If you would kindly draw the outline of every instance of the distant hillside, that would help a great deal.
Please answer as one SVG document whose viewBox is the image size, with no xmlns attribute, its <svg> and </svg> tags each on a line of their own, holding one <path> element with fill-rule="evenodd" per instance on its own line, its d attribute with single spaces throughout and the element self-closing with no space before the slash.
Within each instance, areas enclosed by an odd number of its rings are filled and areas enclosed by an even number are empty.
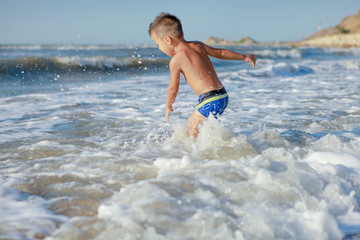
<svg viewBox="0 0 360 240">
<path fill-rule="evenodd" d="M 336 35 L 340 34 L 359 33 L 360 33 L 360 10 L 354 15 L 348 16 L 342 19 L 340 23 L 334 27 L 324 29 L 317 32 L 309 36 L 309 37 L 305 39 L 308 40 L 320 37 Z"/>
<path fill-rule="evenodd" d="M 306 46 L 329 47 L 360 47 L 360 8 L 357 13 L 353 15 L 345 17 L 334 27 L 327 28 L 320 31 L 316 32 L 308 37 L 300 41 L 294 42 L 281 42 L 259 43 L 249 37 L 242 38 L 237 41 L 233 41 L 225 39 L 214 37 L 210 37 L 204 40 L 204 43 L 210 45 L 246 45 L 259 44 L 263 45 L 270 44 L 281 44 L 290 45 L 295 47 L 300 46 Z"/>
<path fill-rule="evenodd" d="M 356 47 L 360 47 L 360 33 L 350 33 L 348 34 L 341 34 L 326 36 L 320 37 L 304 40 L 297 42 L 291 43 L 291 45 L 295 47 L 300 46 L 305 46 L 326 47 L 338 47 L 345 48 Z"/>
<path fill-rule="evenodd" d="M 357 14 L 343 18 L 341 22 L 340 22 L 338 26 L 344 30 L 349 32 L 350 33 L 360 33 L 360 8 L 357 13 Z"/>
<path fill-rule="evenodd" d="M 236 41 L 233 41 L 219 38 L 215 37 L 209 37 L 204 40 L 204 43 L 208 45 L 249 45 L 256 44 L 256 41 L 249 37 L 245 37 L 240 39 Z"/>
<path fill-rule="evenodd" d="M 317 32 L 311 35 L 307 38 L 301 41 L 292 43 L 293 46 L 306 46 L 329 47 L 360 47 L 360 10 L 358 10 L 357 14 L 345 17 L 341 20 L 339 24 L 334 27 L 328 28 Z"/>
</svg>

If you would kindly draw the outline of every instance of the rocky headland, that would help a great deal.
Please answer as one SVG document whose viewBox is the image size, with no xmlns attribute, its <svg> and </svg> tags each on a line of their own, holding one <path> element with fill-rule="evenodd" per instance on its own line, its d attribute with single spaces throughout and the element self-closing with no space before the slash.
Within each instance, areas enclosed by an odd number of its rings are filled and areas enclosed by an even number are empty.
<svg viewBox="0 0 360 240">
<path fill-rule="evenodd" d="M 318 31 L 311 35 L 307 38 L 297 42 L 292 43 L 293 46 L 306 46 L 329 47 L 360 47 L 360 9 L 355 15 L 348 16 L 342 19 L 339 24 L 334 27 L 328 28 Z"/>
<path fill-rule="evenodd" d="M 210 37 L 204 40 L 204 43 L 211 45 L 256 45 L 254 44 L 263 45 L 290 45 L 294 47 L 306 46 L 325 47 L 341 47 L 345 48 L 352 47 L 360 47 L 360 8 L 357 13 L 353 15 L 345 17 L 334 27 L 327 28 L 316 32 L 308 37 L 299 41 L 291 42 L 274 42 L 270 43 L 262 42 L 257 42 L 253 39 L 249 37 L 245 37 L 235 41 L 228 40 L 215 37 Z"/>
<path fill-rule="evenodd" d="M 215 37 L 209 37 L 204 40 L 204 43 L 208 45 L 252 45 L 257 43 L 256 41 L 249 37 L 245 37 L 240 39 L 236 41 L 233 41 L 219 38 Z"/>
<path fill-rule="evenodd" d="M 336 47 L 345 48 L 356 47 L 360 47 L 360 33 L 350 33 L 348 34 L 339 34 L 333 35 L 314 38 L 297 42 L 291 43 L 291 46 L 295 46 L 296 47 L 301 46 L 305 46 L 326 47 Z"/>
</svg>

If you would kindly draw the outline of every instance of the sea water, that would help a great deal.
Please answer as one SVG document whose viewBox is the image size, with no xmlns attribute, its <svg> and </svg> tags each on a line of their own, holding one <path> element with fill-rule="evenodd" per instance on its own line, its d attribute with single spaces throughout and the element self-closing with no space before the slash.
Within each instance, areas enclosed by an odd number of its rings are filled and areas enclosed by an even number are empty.
<svg viewBox="0 0 360 240">
<path fill-rule="evenodd" d="M 202 126 L 197 140 L 189 138 L 186 133 L 187 121 L 197 102 L 197 97 L 182 77 L 179 91 L 169 123 L 164 119 L 166 92 L 169 81 L 168 57 L 152 46 L 0 45 L 0 239 L 243 239 L 355 239 L 360 233 L 360 49 L 293 48 L 284 46 L 243 46 L 227 48 L 246 54 L 256 54 L 258 60 L 255 69 L 249 63 L 211 59 L 230 96 L 229 106 L 219 121 L 211 118 Z"/>
</svg>

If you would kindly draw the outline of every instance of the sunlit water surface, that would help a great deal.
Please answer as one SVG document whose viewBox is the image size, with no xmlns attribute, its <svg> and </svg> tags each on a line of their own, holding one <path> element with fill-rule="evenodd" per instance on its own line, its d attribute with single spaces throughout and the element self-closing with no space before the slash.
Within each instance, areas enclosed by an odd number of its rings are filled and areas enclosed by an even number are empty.
<svg viewBox="0 0 360 240">
<path fill-rule="evenodd" d="M 263 239 L 349 239 L 360 234 L 360 49 L 295 48 L 266 46 L 233 47 L 237 52 L 257 54 L 258 62 L 254 69 L 247 63 L 212 59 L 230 97 L 229 106 L 220 120 L 210 119 L 201 128 L 198 140 L 189 139 L 186 134 L 186 120 L 194 110 L 197 98 L 183 79 L 169 125 L 164 118 L 166 90 L 169 81 L 168 58 L 152 47 L 99 46 L 22 46 L 2 45 L 0 52 L 0 239 Z"/>
</svg>

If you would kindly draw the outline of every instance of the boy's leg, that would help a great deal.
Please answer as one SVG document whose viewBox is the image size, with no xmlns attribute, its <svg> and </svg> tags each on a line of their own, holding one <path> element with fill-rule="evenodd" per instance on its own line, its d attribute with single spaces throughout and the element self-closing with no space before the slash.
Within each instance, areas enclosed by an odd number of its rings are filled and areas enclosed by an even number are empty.
<svg viewBox="0 0 360 240">
<path fill-rule="evenodd" d="M 206 120 L 206 116 L 205 118 L 201 113 L 196 110 L 195 110 L 191 116 L 190 116 L 188 120 L 189 126 L 189 130 L 188 135 L 196 138 L 198 136 L 199 130 L 199 125 L 202 124 L 203 121 Z"/>
</svg>

